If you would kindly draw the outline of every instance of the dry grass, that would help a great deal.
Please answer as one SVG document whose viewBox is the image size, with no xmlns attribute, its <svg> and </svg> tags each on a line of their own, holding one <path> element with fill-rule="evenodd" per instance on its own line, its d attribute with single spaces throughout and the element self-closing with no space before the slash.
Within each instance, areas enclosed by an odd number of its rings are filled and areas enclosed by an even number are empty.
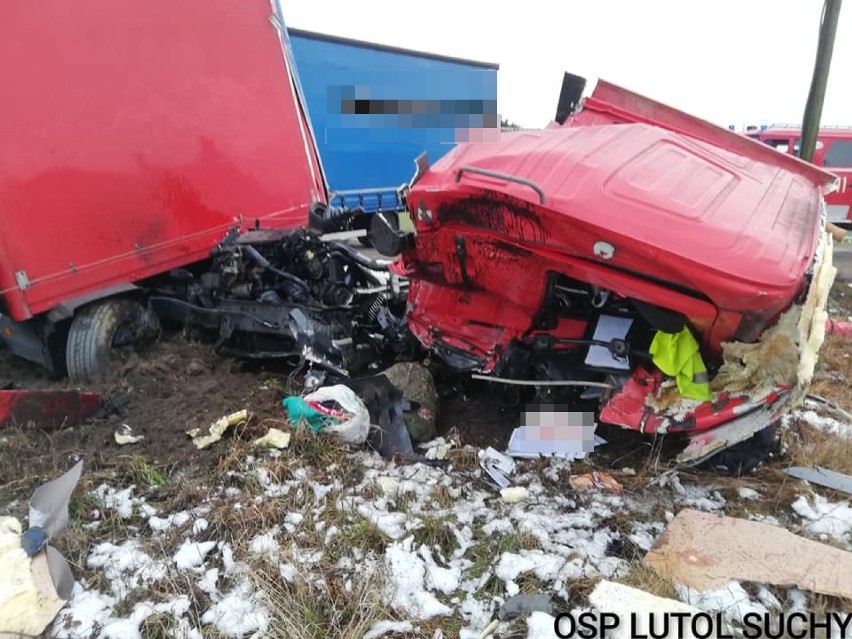
<svg viewBox="0 0 852 639">
<path fill-rule="evenodd" d="M 360 639 L 376 620 L 394 618 L 383 602 L 384 576 L 380 570 L 373 572 L 364 570 L 351 577 L 339 576 L 329 565 L 323 572 L 323 582 L 318 584 L 307 580 L 299 574 L 292 583 L 285 581 L 274 566 L 268 561 L 259 561 L 252 565 L 250 577 L 265 595 L 271 615 L 270 625 L 276 636 L 298 639 L 324 639 L 329 636 L 344 639 Z"/>
<path fill-rule="evenodd" d="M 848 336 L 828 335 L 819 354 L 819 362 L 811 389 L 812 393 L 825 398 L 848 411 L 852 411 L 852 390 L 850 390 L 849 381 L 852 377 L 852 350 Z"/>
<path fill-rule="evenodd" d="M 674 585 L 671 580 L 666 579 L 650 568 L 643 563 L 639 562 L 635 562 L 630 570 L 625 576 L 615 579 L 619 582 L 658 596 L 668 598 L 676 598 Z"/>
<path fill-rule="evenodd" d="M 800 420 L 791 427 L 787 440 L 790 465 L 801 466 L 820 466 L 841 473 L 852 474 L 852 440 L 844 439 L 822 431 Z"/>
<path fill-rule="evenodd" d="M 474 563 L 467 571 L 469 576 L 477 578 L 482 576 L 504 552 L 517 553 L 521 550 L 531 550 L 539 547 L 539 542 L 533 535 L 523 532 L 488 536 L 480 531 L 478 540 L 464 555 Z"/>
</svg>

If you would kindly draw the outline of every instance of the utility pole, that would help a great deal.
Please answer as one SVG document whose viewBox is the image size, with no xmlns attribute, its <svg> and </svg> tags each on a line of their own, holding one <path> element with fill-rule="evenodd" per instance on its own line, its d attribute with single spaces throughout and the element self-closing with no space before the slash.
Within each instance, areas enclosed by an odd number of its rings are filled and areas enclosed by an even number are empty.
<svg viewBox="0 0 852 639">
<path fill-rule="evenodd" d="M 813 160 L 828 79 L 837 26 L 842 0 L 825 0 L 822 14 L 817 52 L 812 80 L 803 119 L 800 157 L 809 162 Z"/>
</svg>

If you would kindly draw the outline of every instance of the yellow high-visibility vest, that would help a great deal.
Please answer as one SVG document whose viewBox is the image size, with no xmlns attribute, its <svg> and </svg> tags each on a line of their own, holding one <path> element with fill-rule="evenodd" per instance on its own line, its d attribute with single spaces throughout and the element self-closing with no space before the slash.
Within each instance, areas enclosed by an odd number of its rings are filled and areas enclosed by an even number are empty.
<svg viewBox="0 0 852 639">
<path fill-rule="evenodd" d="M 699 345 L 687 326 L 685 326 L 679 333 L 671 333 L 657 332 L 650 346 L 650 351 L 654 364 L 665 374 L 676 379 L 679 393 L 684 397 L 701 401 L 709 400 L 712 396 L 710 389 L 708 374 L 699 350 Z"/>
</svg>

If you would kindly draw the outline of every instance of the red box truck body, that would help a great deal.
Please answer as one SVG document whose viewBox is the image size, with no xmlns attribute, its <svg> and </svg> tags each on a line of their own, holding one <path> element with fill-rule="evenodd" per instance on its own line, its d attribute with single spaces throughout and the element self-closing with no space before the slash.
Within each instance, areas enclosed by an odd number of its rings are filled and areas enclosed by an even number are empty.
<svg viewBox="0 0 852 639">
<path fill-rule="evenodd" d="M 0 81 L 6 94 L 0 113 L 0 288 L 2 313 L 19 323 L 78 299 L 87 300 L 163 271 L 204 258 L 229 227 L 259 220 L 268 228 L 305 225 L 310 203 L 325 200 L 325 188 L 276 3 L 265 0 L 153 0 L 132 4 L 102 0 L 76 2 L 26 3 L 4 3 L 0 10 L 0 57 L 8 62 L 0 69 Z"/>
</svg>

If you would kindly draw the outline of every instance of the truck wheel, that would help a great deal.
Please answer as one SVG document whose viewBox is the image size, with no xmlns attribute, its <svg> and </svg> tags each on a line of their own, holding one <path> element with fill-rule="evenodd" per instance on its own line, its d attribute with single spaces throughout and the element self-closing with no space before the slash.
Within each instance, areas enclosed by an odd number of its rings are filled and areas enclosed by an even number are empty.
<svg viewBox="0 0 852 639">
<path fill-rule="evenodd" d="M 90 382 L 105 375 L 109 365 L 116 354 L 139 343 L 144 340 L 159 335 L 159 322 L 154 314 L 145 310 L 137 300 L 124 298 L 105 300 L 86 307 L 76 314 L 69 329 L 66 350 L 66 361 L 68 374 L 71 381 L 79 383 Z"/>
</svg>

